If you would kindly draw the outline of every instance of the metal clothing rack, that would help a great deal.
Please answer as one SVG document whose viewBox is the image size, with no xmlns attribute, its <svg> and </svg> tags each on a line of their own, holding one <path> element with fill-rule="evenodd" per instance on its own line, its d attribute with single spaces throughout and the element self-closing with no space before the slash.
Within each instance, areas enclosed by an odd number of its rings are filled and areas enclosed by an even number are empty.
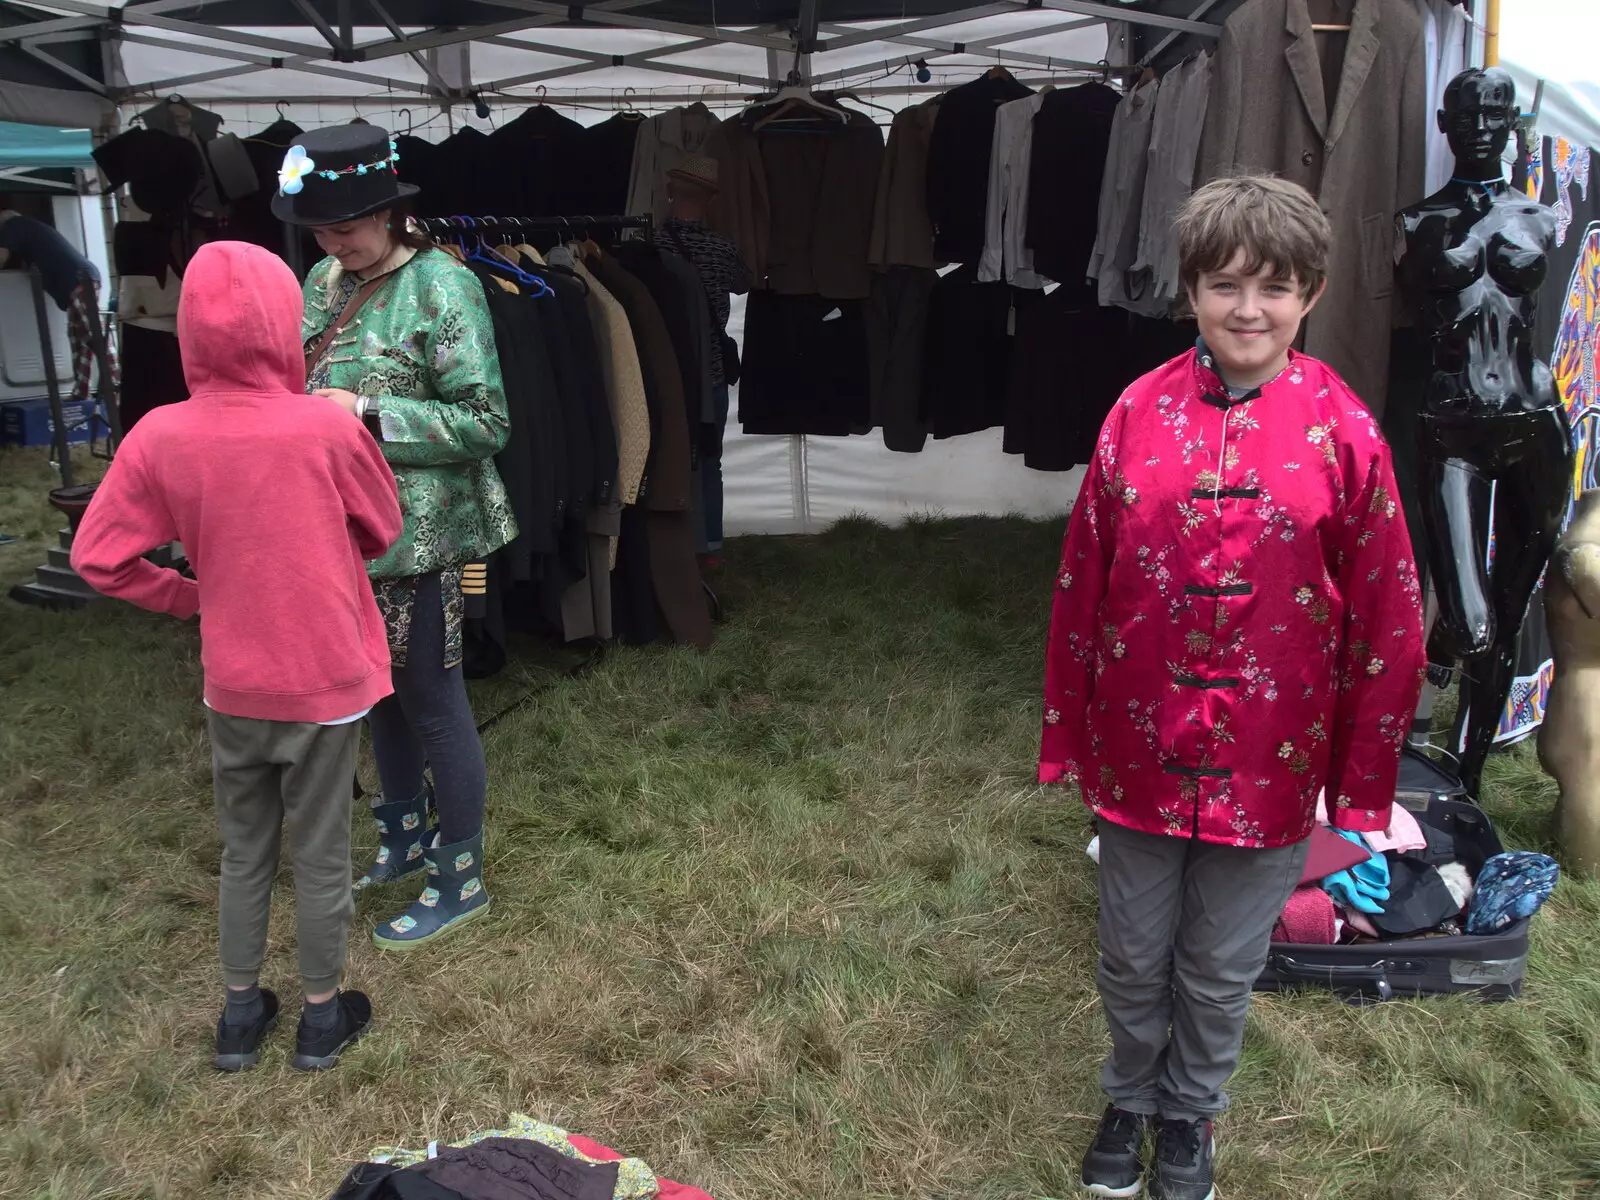
<svg viewBox="0 0 1600 1200">
<path fill-rule="evenodd" d="M 544 217 L 460 216 L 414 218 L 416 224 L 433 237 L 451 236 L 474 232 L 575 233 L 598 228 L 620 230 L 638 229 L 643 231 L 648 240 L 655 224 L 650 214 L 637 215 L 602 215 L 548 216 Z"/>
<path fill-rule="evenodd" d="M 485 216 L 481 217 L 463 216 L 413 218 L 414 223 L 435 239 L 474 233 L 579 233 L 598 228 L 614 230 L 641 230 L 648 241 L 655 227 L 651 214 L 636 215 L 593 215 L 526 217 Z M 720 599 L 709 583 L 702 579 L 702 586 L 714 621 L 722 621 L 723 611 Z"/>
</svg>

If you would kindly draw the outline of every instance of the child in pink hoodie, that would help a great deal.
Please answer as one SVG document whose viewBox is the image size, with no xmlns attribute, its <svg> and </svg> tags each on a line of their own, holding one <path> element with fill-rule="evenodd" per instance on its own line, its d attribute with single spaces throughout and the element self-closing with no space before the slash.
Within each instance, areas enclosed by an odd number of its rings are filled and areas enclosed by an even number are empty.
<svg viewBox="0 0 1600 1200">
<path fill-rule="evenodd" d="M 223 840 L 219 927 L 227 1002 L 218 1024 L 214 1064 L 232 1072 L 258 1063 L 262 1038 L 276 1026 L 279 1001 L 259 984 L 282 826 L 287 821 L 296 891 L 299 965 L 306 996 L 292 1066 L 303 1071 L 330 1067 L 371 1021 L 370 1002 L 358 991 L 339 992 L 351 919 L 350 810 L 361 717 L 392 690 L 386 635 L 363 562 L 384 554 L 403 528 L 395 479 L 361 422 L 322 398 L 304 395 L 301 289 L 286 264 L 267 250 L 241 243 L 221 242 L 201 247 L 186 272 L 177 324 L 190 400 L 151 411 L 124 440 L 80 527 L 71 556 L 76 571 L 102 593 L 185 620 L 199 613 L 216 805 Z M 175 540 L 182 542 L 197 579 L 152 564 L 143 555 Z"/>
</svg>

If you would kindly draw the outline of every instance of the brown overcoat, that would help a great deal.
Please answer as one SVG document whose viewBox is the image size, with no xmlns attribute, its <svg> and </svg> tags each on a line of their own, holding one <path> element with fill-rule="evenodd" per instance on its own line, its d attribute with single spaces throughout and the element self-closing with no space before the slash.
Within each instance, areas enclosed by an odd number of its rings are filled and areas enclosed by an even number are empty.
<svg viewBox="0 0 1600 1200">
<path fill-rule="evenodd" d="M 1327 96 L 1320 39 L 1345 35 L 1314 32 L 1309 0 L 1249 0 L 1226 21 L 1218 52 L 1196 182 L 1238 173 L 1271 172 L 1308 188 L 1330 218 L 1335 236 L 1326 293 L 1306 324 L 1305 350 L 1335 368 L 1375 415 L 1381 416 L 1386 396 L 1394 274 L 1394 214 L 1424 196 L 1427 107 L 1424 29 L 1411 0 L 1355 0 L 1348 36 L 1336 94 Z"/>
</svg>

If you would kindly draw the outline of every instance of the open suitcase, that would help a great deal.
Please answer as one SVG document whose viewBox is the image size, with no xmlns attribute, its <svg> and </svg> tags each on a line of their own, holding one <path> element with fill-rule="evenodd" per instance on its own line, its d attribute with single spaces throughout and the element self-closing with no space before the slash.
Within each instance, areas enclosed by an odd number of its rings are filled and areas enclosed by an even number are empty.
<svg viewBox="0 0 1600 1200">
<path fill-rule="evenodd" d="M 1261 992 L 1310 987 L 1328 988 L 1353 1003 L 1372 1003 L 1396 998 L 1469 993 L 1483 1000 L 1508 1000 L 1520 996 L 1529 948 L 1528 922 L 1522 921 L 1497 934 L 1407 938 L 1339 945 L 1272 944 L 1267 965 L 1254 987 Z M 1479 844 L 1486 855 L 1501 853 L 1502 846 L 1487 816 L 1466 798 L 1461 784 L 1418 749 L 1408 746 L 1402 758 L 1396 801 L 1418 814 L 1427 814 L 1429 824 L 1448 823 Z"/>
</svg>

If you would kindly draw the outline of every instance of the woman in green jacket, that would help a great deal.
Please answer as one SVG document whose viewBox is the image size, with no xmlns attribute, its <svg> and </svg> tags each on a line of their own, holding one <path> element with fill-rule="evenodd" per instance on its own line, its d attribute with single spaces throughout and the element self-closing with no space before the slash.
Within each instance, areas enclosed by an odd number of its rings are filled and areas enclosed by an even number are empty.
<svg viewBox="0 0 1600 1200">
<path fill-rule="evenodd" d="M 479 284 L 468 271 L 407 224 L 404 213 L 415 188 L 397 181 L 394 145 L 383 130 L 361 123 L 310 131 L 287 153 L 273 207 L 280 220 L 312 229 L 326 257 L 306 279 L 304 326 L 309 390 L 347 409 L 370 429 L 396 476 L 405 523 L 401 538 L 385 557 L 370 564 L 373 589 L 388 629 L 394 692 L 365 715 L 369 723 L 383 793 L 373 809 L 381 840 L 377 858 L 355 888 L 391 883 L 426 869 L 425 887 L 407 912 L 379 925 L 373 936 L 379 948 L 401 950 L 427 943 L 486 911 L 489 901 L 480 876 L 487 767 L 461 673 L 464 569 L 515 538 L 516 528 L 507 494 L 492 461 L 509 436 L 509 421 L 490 316 Z M 437 812 L 438 830 L 430 828 L 430 799 Z"/>
</svg>

